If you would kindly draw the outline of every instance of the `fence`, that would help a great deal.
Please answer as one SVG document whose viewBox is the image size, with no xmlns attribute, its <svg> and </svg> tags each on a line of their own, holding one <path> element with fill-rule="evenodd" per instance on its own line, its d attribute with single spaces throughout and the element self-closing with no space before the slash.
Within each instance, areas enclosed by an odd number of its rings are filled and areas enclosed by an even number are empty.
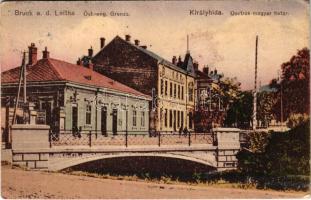
<svg viewBox="0 0 311 200">
<path fill-rule="evenodd" d="M 77 131 L 75 130 L 63 130 L 55 132 L 50 131 L 49 137 L 50 147 L 55 146 L 85 145 L 90 146 L 126 146 L 124 147 L 139 145 L 153 145 L 157 146 L 168 145 L 180 145 L 187 146 L 196 145 L 213 144 L 215 140 L 213 133 L 199 133 L 189 132 L 185 133 L 171 132 L 159 132 L 137 131 L 118 131 L 116 135 L 111 131 L 106 132 L 104 133 L 100 131 L 90 130 Z"/>
</svg>

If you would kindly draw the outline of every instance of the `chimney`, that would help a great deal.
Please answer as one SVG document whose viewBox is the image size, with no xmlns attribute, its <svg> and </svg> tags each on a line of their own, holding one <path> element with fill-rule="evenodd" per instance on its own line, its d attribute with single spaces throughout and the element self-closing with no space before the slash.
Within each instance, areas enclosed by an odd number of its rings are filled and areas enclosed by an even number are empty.
<svg viewBox="0 0 311 200">
<path fill-rule="evenodd" d="M 28 64 L 31 65 L 35 64 L 37 61 L 37 46 L 36 48 L 35 43 L 30 43 L 32 44 L 28 47 L 29 49 L 29 60 Z"/>
<path fill-rule="evenodd" d="M 179 56 L 178 60 L 178 64 L 179 63 L 183 62 L 181 60 L 181 56 Z"/>
<path fill-rule="evenodd" d="M 88 56 L 91 57 L 93 56 L 93 50 L 91 45 L 91 48 L 88 49 Z"/>
<path fill-rule="evenodd" d="M 208 75 L 209 73 L 209 68 L 210 67 L 206 66 L 203 68 L 203 72 Z"/>
<path fill-rule="evenodd" d="M 46 49 L 42 52 L 43 54 L 43 59 L 48 59 L 49 57 L 49 51 L 47 51 L 47 47 L 44 48 Z"/>
<path fill-rule="evenodd" d="M 100 48 L 102 49 L 105 45 L 105 39 L 106 38 L 102 37 L 100 39 Z"/>
<path fill-rule="evenodd" d="M 173 64 L 176 64 L 177 59 L 176 56 L 173 56 L 172 61 Z"/>
<path fill-rule="evenodd" d="M 146 49 L 147 49 L 147 46 L 146 45 L 142 45 L 141 48 Z"/>
<path fill-rule="evenodd" d="M 140 41 L 137 39 L 135 41 L 135 45 L 139 46 Z"/>
<path fill-rule="evenodd" d="M 197 63 L 199 62 L 195 62 L 194 61 L 193 66 L 196 72 L 197 71 L 198 71 L 199 64 Z"/>
<path fill-rule="evenodd" d="M 82 59 L 78 58 L 77 63 L 77 65 L 81 65 L 81 60 Z"/>
<path fill-rule="evenodd" d="M 127 42 L 131 42 L 130 41 L 131 36 L 129 35 L 125 35 L 125 39 Z"/>
</svg>

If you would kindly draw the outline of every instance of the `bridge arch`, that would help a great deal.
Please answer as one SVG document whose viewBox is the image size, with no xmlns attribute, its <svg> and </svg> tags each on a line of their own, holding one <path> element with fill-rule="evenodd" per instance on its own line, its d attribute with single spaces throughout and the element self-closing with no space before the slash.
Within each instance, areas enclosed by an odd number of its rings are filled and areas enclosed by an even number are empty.
<svg viewBox="0 0 311 200">
<path fill-rule="evenodd" d="M 216 170 L 217 169 L 217 165 L 215 160 L 215 156 L 213 159 L 212 157 L 205 159 L 185 154 L 179 153 L 178 154 L 172 153 L 120 153 L 118 154 L 102 155 L 80 156 L 82 157 L 67 158 L 52 160 L 50 160 L 49 169 L 49 170 L 54 171 L 59 171 L 68 168 L 91 162 L 96 161 L 114 158 L 119 158 L 140 157 L 148 157 L 167 158 L 178 159 L 208 166 Z"/>
</svg>

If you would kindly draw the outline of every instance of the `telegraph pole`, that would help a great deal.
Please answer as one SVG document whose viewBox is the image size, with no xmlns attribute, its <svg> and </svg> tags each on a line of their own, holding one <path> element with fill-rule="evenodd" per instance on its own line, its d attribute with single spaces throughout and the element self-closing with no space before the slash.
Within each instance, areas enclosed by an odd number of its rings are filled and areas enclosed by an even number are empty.
<svg viewBox="0 0 311 200">
<path fill-rule="evenodd" d="M 254 88 L 253 109 L 253 130 L 256 130 L 257 121 L 256 117 L 257 113 L 257 62 L 258 46 L 258 34 L 256 37 L 255 55 L 255 73 Z"/>
<path fill-rule="evenodd" d="M 281 123 L 281 129 L 283 132 L 283 90 L 282 81 L 282 77 L 280 71 L 278 70 L 279 79 L 280 87 L 280 105 L 281 117 L 280 115 Z"/>
<path fill-rule="evenodd" d="M 189 53 L 189 35 L 187 35 L 187 53 Z"/>
<path fill-rule="evenodd" d="M 24 86 L 23 91 L 24 99 L 23 97 L 24 107 L 26 105 L 27 99 L 26 86 L 27 88 L 26 83 L 26 63 L 25 65 L 26 61 L 25 59 L 23 67 L 23 83 L 24 81 L 23 86 Z M 24 54 L 24 56 L 26 60 L 26 56 Z"/>
<path fill-rule="evenodd" d="M 20 93 L 21 86 L 23 77 L 25 73 L 24 74 L 26 62 L 25 60 L 26 58 L 26 52 L 23 52 L 23 56 L 22 63 L 21 67 L 20 72 L 19 82 L 17 95 L 15 105 L 13 117 L 12 121 L 12 125 L 15 124 L 16 118 L 16 114 L 19 101 Z M 24 90 L 24 95 L 26 95 L 25 91 Z M 25 86 L 26 88 L 26 85 Z M 24 100 L 25 102 L 25 99 Z"/>
</svg>

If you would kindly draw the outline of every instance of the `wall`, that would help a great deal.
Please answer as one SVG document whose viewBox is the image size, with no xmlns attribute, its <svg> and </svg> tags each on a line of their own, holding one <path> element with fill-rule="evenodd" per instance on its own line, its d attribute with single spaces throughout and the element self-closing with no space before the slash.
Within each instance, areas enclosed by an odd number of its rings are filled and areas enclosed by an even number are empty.
<svg viewBox="0 0 311 200">
<path fill-rule="evenodd" d="M 31 169 L 48 169 L 48 165 L 49 155 L 48 153 L 43 153 L 49 149 L 49 131 L 50 127 L 46 125 L 38 125 L 20 124 L 16 124 L 12 126 L 12 164 L 17 165 L 24 166 Z"/>
<path fill-rule="evenodd" d="M 237 161 L 236 154 L 239 152 L 240 148 L 240 131 L 242 130 L 235 128 L 216 128 L 212 131 L 216 134 L 217 140 L 217 145 L 218 145 L 216 150 L 217 166 L 219 171 L 224 170 L 231 169 L 235 169 L 237 166 Z"/>
<path fill-rule="evenodd" d="M 152 88 L 156 88 L 157 78 L 157 60 L 146 54 L 131 44 L 125 41 L 117 36 L 101 51 L 97 55 L 96 54 L 92 60 L 95 66 L 95 70 L 109 77 L 133 88 L 143 93 L 151 96 Z"/>
<path fill-rule="evenodd" d="M 158 75 L 159 73 L 158 84 L 158 98 L 157 119 L 158 117 L 157 126 L 157 130 L 168 131 L 174 131 L 174 121 L 176 120 L 176 131 L 178 131 L 182 124 L 183 124 L 183 128 L 187 127 L 189 131 L 190 130 L 194 130 L 189 128 L 189 117 L 188 115 L 191 111 L 194 115 L 195 88 L 194 78 L 178 71 L 165 66 L 166 65 L 159 65 L 158 70 L 159 70 Z M 192 93 L 193 97 L 193 101 L 189 101 L 188 90 L 188 84 L 193 84 L 193 91 Z M 183 112 L 184 114 L 184 119 L 182 123 L 181 114 L 179 118 L 180 126 L 178 126 L 178 111 Z M 173 122 L 172 127 L 170 127 L 170 109 L 173 113 Z M 165 111 L 167 108 L 167 126 L 165 126 Z M 165 82 L 167 82 L 167 92 L 165 92 Z M 178 86 L 180 86 L 180 94 L 178 98 Z M 172 95 L 171 97 L 170 88 L 172 82 Z M 176 118 L 175 120 L 173 111 L 176 111 Z M 176 96 L 174 92 L 175 84 L 176 86 Z M 163 80 L 163 86 L 160 85 Z M 182 92 L 182 86 L 183 88 L 183 95 Z M 163 91 L 161 88 L 163 87 Z"/>
<path fill-rule="evenodd" d="M 75 104 L 78 108 L 78 127 L 81 126 L 82 130 L 101 130 L 101 109 L 104 105 L 107 109 L 107 131 L 110 132 L 112 131 L 112 117 L 113 109 L 117 109 L 117 131 L 125 131 L 127 127 L 129 131 L 149 131 L 149 101 L 147 100 L 139 99 L 135 97 L 127 96 L 123 94 L 112 93 L 108 91 L 100 90 L 97 92 L 94 90 L 81 89 L 72 87 L 68 87 L 65 91 L 66 91 L 65 108 L 66 117 L 65 124 L 65 129 L 70 130 L 72 129 L 72 108 Z M 91 124 L 86 124 L 86 108 L 87 104 L 91 106 Z M 136 125 L 137 126 L 133 126 L 133 110 L 137 110 Z M 143 127 L 141 124 L 141 111 L 144 111 L 145 115 L 145 124 Z M 126 113 L 125 108 L 129 109 L 128 110 L 128 125 L 126 128 Z M 72 100 L 76 91 L 78 93 L 76 102 Z M 96 99 L 98 99 L 97 104 Z"/>
</svg>

